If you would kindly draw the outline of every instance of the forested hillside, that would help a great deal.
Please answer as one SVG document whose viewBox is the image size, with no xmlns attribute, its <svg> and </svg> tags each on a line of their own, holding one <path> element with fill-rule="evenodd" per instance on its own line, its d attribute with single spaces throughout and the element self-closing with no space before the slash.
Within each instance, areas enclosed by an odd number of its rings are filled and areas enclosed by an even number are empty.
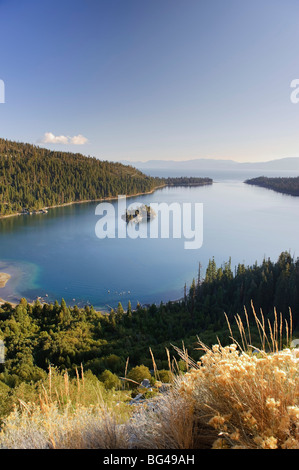
<svg viewBox="0 0 299 470">
<path fill-rule="evenodd" d="M 200 186 L 209 185 L 213 184 L 213 180 L 210 178 L 206 177 L 202 178 L 198 177 L 167 177 L 169 178 L 165 178 L 165 183 L 169 186 Z"/>
<path fill-rule="evenodd" d="M 183 342 L 194 359 L 199 358 L 200 352 L 195 350 L 198 335 L 208 346 L 214 344 L 217 336 L 223 345 L 230 343 L 229 334 L 224 311 L 232 325 L 235 324 L 235 315 L 239 314 L 244 324 L 248 324 L 244 314 L 244 305 L 247 309 L 249 321 L 256 324 L 251 308 L 251 299 L 257 312 L 263 310 L 265 329 L 270 338 L 271 333 L 267 330 L 268 320 L 275 324 L 274 306 L 277 308 L 277 322 L 288 320 L 297 336 L 299 331 L 299 260 L 294 260 L 289 253 L 282 253 L 276 263 L 266 259 L 261 265 L 245 266 L 240 264 L 234 274 L 229 262 L 217 268 L 214 260 L 210 261 L 203 283 L 194 279 L 183 300 L 179 302 L 151 306 L 147 308 L 119 304 L 117 309 L 108 315 L 97 312 L 90 306 L 83 309 L 68 307 L 63 300 L 59 303 L 41 305 L 38 301 L 32 306 L 24 300 L 15 308 L 5 303 L 0 310 L 0 339 L 4 340 L 6 351 L 5 370 L 0 376 L 0 380 L 12 387 L 22 381 L 39 380 L 51 364 L 73 375 L 76 367 L 83 365 L 84 370 L 89 370 L 99 377 L 106 369 L 120 376 L 124 374 L 127 359 L 129 356 L 129 368 L 142 364 L 152 369 L 151 355 L 148 348 L 152 348 L 158 369 L 168 369 L 168 364 L 165 347 L 173 353 L 172 344 L 181 347 Z M 252 326 L 251 332 L 253 344 L 259 344 L 259 331 Z M 290 322 L 289 306 L 292 310 L 292 322 Z"/>
<path fill-rule="evenodd" d="M 254 185 L 274 190 L 278 192 L 295 196 L 299 196 L 299 177 L 288 177 L 270 178 L 262 176 L 264 177 L 260 177 L 251 179 L 245 181 L 246 184 Z"/>
<path fill-rule="evenodd" d="M 157 178 L 148 177 L 138 170 L 132 167 L 88 157 L 78 154 L 53 151 L 31 145 L 0 139 L 0 215 L 4 215 L 19 212 L 25 209 L 34 210 L 66 203 L 85 200 L 94 200 L 124 194 L 128 195 L 150 191 L 164 183 Z"/>
</svg>

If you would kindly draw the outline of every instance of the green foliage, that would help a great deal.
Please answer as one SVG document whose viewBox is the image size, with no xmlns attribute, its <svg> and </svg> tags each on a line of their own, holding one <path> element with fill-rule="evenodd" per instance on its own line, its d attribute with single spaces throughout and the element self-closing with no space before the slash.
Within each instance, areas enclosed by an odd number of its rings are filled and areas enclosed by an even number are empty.
<svg viewBox="0 0 299 470">
<path fill-rule="evenodd" d="M 146 176 L 141 172 L 133 167 L 84 156 L 80 154 L 52 151 L 31 145 L 0 139 L 0 215 L 5 215 L 23 211 L 32 211 L 67 203 L 116 197 L 120 194 L 130 195 L 138 193 L 149 192 L 159 185 L 163 184 L 163 180 Z"/>
<path fill-rule="evenodd" d="M 1 423 L 1 417 L 5 416 L 6 415 L 11 411 L 12 411 L 12 401 L 10 395 L 10 387 L 6 385 L 2 382 L 0 380 L 0 425 Z"/>
<path fill-rule="evenodd" d="M 130 371 L 127 376 L 127 378 L 136 382 L 140 385 L 142 381 L 146 379 L 151 380 L 152 377 L 148 367 L 147 367 L 143 365 L 139 365 L 141 366 L 137 366 L 130 370 Z M 130 385 L 133 389 L 134 388 L 138 387 L 138 385 L 131 382 L 130 381 Z"/>
<path fill-rule="evenodd" d="M 163 383 L 171 383 L 173 380 L 173 376 L 171 372 L 171 371 L 164 369 L 158 371 L 158 376 L 159 380 Z"/>
<path fill-rule="evenodd" d="M 178 370 L 181 372 L 185 373 L 187 371 L 187 367 L 186 362 L 181 359 L 177 362 L 178 368 Z"/>
<path fill-rule="evenodd" d="M 113 372 L 119 371 L 119 370 L 123 369 L 125 365 L 122 359 L 118 356 L 114 354 L 110 354 L 108 357 L 104 358 L 105 366 L 106 364 L 107 368 Z"/>
<path fill-rule="evenodd" d="M 190 177 L 169 177 L 165 179 L 166 184 L 172 186 L 200 186 L 213 184 L 213 180 L 210 178 Z"/>
<path fill-rule="evenodd" d="M 279 177 L 277 178 L 259 177 L 251 179 L 247 180 L 246 179 L 245 183 L 262 187 L 274 190 L 281 193 L 288 194 L 294 196 L 299 196 L 299 177 Z"/>
<path fill-rule="evenodd" d="M 113 373 L 109 370 L 105 370 L 99 377 L 101 382 L 103 382 L 104 385 L 107 390 L 114 389 L 119 389 L 121 386 L 121 382 L 117 375 Z"/>
<path fill-rule="evenodd" d="M 84 369 L 96 378 L 112 379 L 116 385 L 118 377 L 124 377 L 128 357 L 130 370 L 127 377 L 139 383 L 146 378 L 151 379 L 152 359 L 148 348 L 151 348 L 158 370 L 162 372 L 169 369 L 166 347 L 176 359 L 180 370 L 186 372 L 186 365 L 179 357 L 172 345 L 182 349 L 183 344 L 195 361 L 199 359 L 202 353 L 198 350 L 197 337 L 210 346 L 214 344 L 217 337 L 224 346 L 231 342 L 224 311 L 232 325 L 234 337 L 238 340 L 238 329 L 234 325 L 237 312 L 245 326 L 247 322 L 244 311 L 245 305 L 250 319 L 252 299 L 256 310 L 263 310 L 266 325 L 274 320 L 274 306 L 284 319 L 289 319 L 289 306 L 292 310 L 294 338 L 298 337 L 299 323 L 299 260 L 294 260 L 289 253 L 283 252 L 276 263 L 265 259 L 259 267 L 256 262 L 253 266 L 238 265 L 233 275 L 229 261 L 219 268 L 213 260 L 209 263 L 205 280 L 197 283 L 193 281 L 189 291 L 181 301 L 145 307 L 139 305 L 134 308 L 129 304 L 126 312 L 120 305 L 115 311 L 108 315 L 97 312 L 91 307 L 80 308 L 67 306 L 65 302 L 41 305 L 37 302 L 31 306 L 23 298 L 16 308 L 7 303 L 2 305 L 0 316 L 0 335 L 5 344 L 5 363 L 0 372 L 0 383 L 16 389 L 24 384 L 35 384 L 45 380 L 49 365 L 55 366 L 59 372 L 64 373 L 66 369 L 71 378 L 76 378 L 76 370 Z M 252 345 L 260 346 L 258 330 L 251 328 Z"/>
</svg>

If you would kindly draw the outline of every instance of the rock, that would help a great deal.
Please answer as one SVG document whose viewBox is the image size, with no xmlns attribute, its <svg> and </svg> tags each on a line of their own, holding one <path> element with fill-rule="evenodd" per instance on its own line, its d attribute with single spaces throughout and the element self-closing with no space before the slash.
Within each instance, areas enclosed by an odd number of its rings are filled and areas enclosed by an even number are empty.
<svg viewBox="0 0 299 470">
<path fill-rule="evenodd" d="M 141 386 L 145 388 L 150 388 L 150 383 L 149 379 L 145 379 L 141 382 Z"/>
<path fill-rule="evenodd" d="M 142 393 L 139 394 L 128 403 L 131 405 L 139 404 L 144 401 L 144 397 Z"/>
</svg>

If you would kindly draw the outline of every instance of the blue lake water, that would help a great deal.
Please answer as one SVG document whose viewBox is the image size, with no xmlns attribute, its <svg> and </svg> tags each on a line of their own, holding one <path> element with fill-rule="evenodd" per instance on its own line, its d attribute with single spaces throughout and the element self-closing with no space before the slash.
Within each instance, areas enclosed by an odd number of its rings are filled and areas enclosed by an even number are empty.
<svg viewBox="0 0 299 470">
<path fill-rule="evenodd" d="M 21 216 L 0 220 L 0 272 L 8 272 L 13 276 L 4 289 L 0 289 L 0 297 L 13 301 L 22 297 L 32 300 L 38 297 L 51 302 L 64 298 L 68 304 L 82 306 L 88 303 L 103 309 L 117 306 L 120 300 L 125 307 L 130 299 L 133 307 L 139 302 L 143 304 L 182 298 L 185 281 L 188 287 L 197 275 L 199 261 L 202 266 L 203 275 L 210 258 L 214 256 L 218 266 L 231 257 L 233 269 L 239 262 L 250 266 L 256 261 L 261 262 L 265 256 L 275 261 L 283 250 L 290 251 L 292 255 L 299 256 L 299 199 L 264 189 L 247 185 L 237 178 L 217 178 L 212 186 L 164 188 L 151 194 L 128 199 L 127 204 L 136 203 L 203 203 L 203 246 L 197 250 L 184 250 L 184 239 L 160 239 L 130 239 L 108 238 L 101 240 L 95 235 L 95 226 L 100 217 L 95 215 L 96 203 L 77 204 L 49 210 L 48 215 Z M 117 210 L 117 201 L 113 201 L 113 205 Z"/>
</svg>

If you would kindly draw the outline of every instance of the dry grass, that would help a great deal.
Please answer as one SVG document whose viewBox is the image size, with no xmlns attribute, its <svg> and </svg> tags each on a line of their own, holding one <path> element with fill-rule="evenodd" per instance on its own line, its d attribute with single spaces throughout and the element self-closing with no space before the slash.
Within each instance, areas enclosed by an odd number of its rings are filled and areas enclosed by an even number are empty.
<svg viewBox="0 0 299 470">
<path fill-rule="evenodd" d="M 211 448 L 217 436 L 217 434 L 212 427 L 205 424 L 199 423 L 198 418 L 195 412 L 194 401 L 185 398 L 176 385 L 171 391 L 164 395 L 156 401 L 151 402 L 148 406 L 140 409 L 132 418 L 129 427 L 129 433 L 131 441 L 135 448 L 148 449 L 175 449 L 179 450 L 188 449 L 200 449 Z"/>
<path fill-rule="evenodd" d="M 74 449 L 93 448 L 109 449 L 126 448 L 128 444 L 128 436 L 122 422 L 127 422 L 130 416 L 130 408 L 124 403 L 127 398 L 123 393 L 112 391 L 105 391 L 98 381 L 84 377 L 82 370 L 80 377 L 78 371 L 76 378 L 71 380 L 67 373 L 60 374 L 50 367 L 47 382 L 40 384 L 35 394 L 30 393 L 32 401 L 24 401 L 28 395 L 26 387 L 18 391 L 18 404 L 10 415 L 4 421 L 4 427 L 0 434 L 0 448 L 19 449 L 36 449 L 55 448 Z"/>
<path fill-rule="evenodd" d="M 187 365 L 187 374 L 176 374 L 170 391 L 135 408 L 112 400 L 109 405 L 108 396 L 96 400 L 84 381 L 84 374 L 70 382 L 67 375 L 55 377 L 50 373 L 48 383 L 39 397 L 39 403 L 30 404 L 20 401 L 20 406 L 8 417 L 0 437 L 0 448 L 82 448 L 123 449 L 127 448 L 156 449 L 202 449 L 206 448 L 279 449 L 299 449 L 299 349 L 281 348 L 292 340 L 292 315 L 287 322 L 274 312 L 274 324 L 265 321 L 261 311 L 259 317 L 253 309 L 253 314 L 262 345 L 258 348 L 252 346 L 248 315 L 245 311 L 245 327 L 239 315 L 235 317 L 239 333 L 238 341 L 233 338 L 231 326 L 228 321 L 232 344 L 226 348 L 218 344 L 209 349 L 199 341 L 199 346 L 204 352 L 199 363 L 194 363 L 184 348 L 179 353 Z M 168 352 L 170 368 L 174 371 L 175 361 L 171 362 Z M 91 396 L 94 404 L 90 406 Z M 133 416 L 129 414 L 133 408 Z"/>
<path fill-rule="evenodd" d="M 15 410 L 7 419 L 5 425 L 5 431 L 1 433 L 0 448 L 17 449 L 112 449 L 127 448 L 129 439 L 126 432 L 126 428 L 121 426 L 114 416 L 103 407 L 97 406 L 91 406 L 86 408 L 82 406 L 77 407 L 75 411 L 70 409 L 70 407 L 65 407 L 62 412 L 56 404 L 40 406 L 33 404 L 24 405 L 23 411 Z"/>
</svg>

